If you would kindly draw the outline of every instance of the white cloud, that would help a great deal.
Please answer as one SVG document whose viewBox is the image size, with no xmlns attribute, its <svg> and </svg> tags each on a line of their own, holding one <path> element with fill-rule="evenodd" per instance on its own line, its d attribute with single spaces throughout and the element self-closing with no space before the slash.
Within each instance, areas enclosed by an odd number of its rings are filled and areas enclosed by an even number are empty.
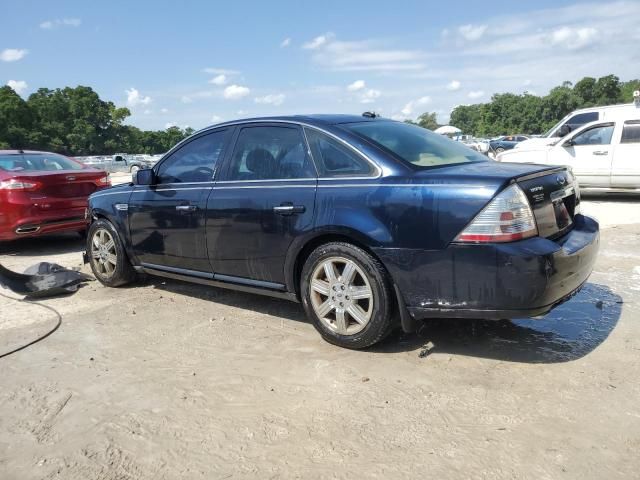
<svg viewBox="0 0 640 480">
<path fill-rule="evenodd" d="M 417 107 L 425 106 L 431 103 L 432 101 L 431 97 L 427 96 L 424 96 L 409 102 L 402 108 L 401 113 L 406 117 L 412 115 Z"/>
<path fill-rule="evenodd" d="M 318 64 L 330 70 L 343 71 L 377 71 L 384 72 L 421 70 L 424 66 L 422 62 L 424 54 L 416 50 L 392 49 L 386 48 L 386 42 L 369 40 L 361 41 L 338 41 L 332 36 L 322 36 L 316 38 L 304 48 L 315 50 L 312 58 Z M 323 37 L 322 41 L 317 39 Z"/>
<path fill-rule="evenodd" d="M 219 116 L 214 114 L 211 118 L 210 121 L 214 123 L 218 123 L 222 121 L 222 117 Z"/>
<path fill-rule="evenodd" d="M 254 98 L 254 102 L 260 104 L 264 104 L 277 106 L 281 105 L 284 101 L 286 96 L 281 93 L 279 94 L 270 94 L 262 97 L 258 97 Z"/>
<path fill-rule="evenodd" d="M 56 19 L 43 21 L 39 26 L 43 29 L 52 29 L 60 27 L 77 27 L 81 25 L 82 21 L 78 18 L 64 18 L 62 19 Z"/>
<path fill-rule="evenodd" d="M 169 112 L 170 111 L 166 108 L 163 108 L 159 111 L 161 111 L 161 113 L 165 114 Z"/>
<path fill-rule="evenodd" d="M 485 95 L 485 92 L 481 90 L 477 90 L 475 91 L 471 91 L 468 93 L 468 97 L 471 99 L 477 99 Z"/>
<path fill-rule="evenodd" d="M 249 95 L 250 93 L 250 89 L 244 86 L 234 84 L 229 86 L 224 89 L 223 95 L 225 99 L 235 100 L 240 99 Z"/>
<path fill-rule="evenodd" d="M 190 97 L 186 95 L 185 95 L 181 97 L 181 102 L 185 104 L 189 104 L 193 102 L 193 99 Z"/>
<path fill-rule="evenodd" d="M 174 122 L 167 122 L 165 125 L 165 129 L 168 129 L 173 127 L 177 127 L 177 124 Z"/>
<path fill-rule="evenodd" d="M 347 86 L 347 90 L 352 92 L 364 89 L 366 85 L 364 80 L 357 80 Z"/>
<path fill-rule="evenodd" d="M 291 42 L 291 38 L 287 37 L 280 43 L 280 47 L 282 48 L 286 48 L 286 47 L 290 46 Z"/>
<path fill-rule="evenodd" d="M 469 24 L 458 27 L 458 32 L 465 40 L 470 41 L 475 41 L 480 39 L 485 33 L 488 27 L 487 25 L 476 25 Z"/>
<path fill-rule="evenodd" d="M 210 80 L 209 83 L 217 85 L 222 85 L 226 84 L 228 79 L 226 75 L 224 74 L 219 74 Z"/>
<path fill-rule="evenodd" d="M 6 62 L 10 62 L 17 61 L 23 58 L 29 51 L 25 49 L 14 49 L 8 48 L 10 49 L 4 49 L 0 54 L 0 60 Z"/>
<path fill-rule="evenodd" d="M 457 80 L 453 80 L 447 84 L 446 89 L 450 91 L 456 91 L 460 89 L 461 87 L 461 82 Z"/>
<path fill-rule="evenodd" d="M 378 99 L 381 95 L 381 91 L 374 89 L 366 89 L 360 94 L 359 98 L 361 103 L 365 104 L 372 103 Z"/>
<path fill-rule="evenodd" d="M 597 29 L 592 27 L 573 28 L 566 26 L 564 26 L 553 31 L 550 35 L 550 41 L 551 45 L 564 47 L 573 50 L 582 48 L 594 43 L 597 39 L 599 33 Z"/>
<path fill-rule="evenodd" d="M 143 112 L 144 115 L 150 115 L 152 112 L 153 111 L 149 109 L 145 109 Z"/>
<path fill-rule="evenodd" d="M 133 87 L 130 89 L 124 91 L 127 95 L 127 105 L 134 107 L 140 105 L 148 105 L 152 101 L 151 97 L 141 95 L 139 91 Z"/>
<path fill-rule="evenodd" d="M 310 41 L 303 44 L 302 47 L 304 49 L 314 50 L 319 48 L 326 44 L 333 37 L 333 33 L 327 33 L 316 37 Z"/>
<path fill-rule="evenodd" d="M 28 87 L 28 85 L 26 81 L 20 80 L 8 80 L 7 85 L 13 89 L 18 95 L 22 95 L 22 94 Z"/>
</svg>

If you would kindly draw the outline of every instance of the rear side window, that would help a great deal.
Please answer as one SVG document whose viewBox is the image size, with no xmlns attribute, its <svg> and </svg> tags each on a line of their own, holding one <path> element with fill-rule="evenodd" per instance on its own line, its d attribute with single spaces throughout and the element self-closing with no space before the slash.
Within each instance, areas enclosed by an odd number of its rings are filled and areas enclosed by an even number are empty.
<svg viewBox="0 0 640 480">
<path fill-rule="evenodd" d="M 84 167 L 82 165 L 61 155 L 50 153 L 42 153 L 32 154 L 24 153 L 26 154 L 0 155 L 0 170 L 15 172 L 50 171 L 73 170 L 80 170 Z"/>
<path fill-rule="evenodd" d="M 228 180 L 270 180 L 315 178 L 315 171 L 311 162 L 307 155 L 301 131 L 294 127 L 257 126 L 243 128 L 238 136 L 228 175 Z"/>
<path fill-rule="evenodd" d="M 197 138 L 182 146 L 161 163 L 157 172 L 158 182 L 162 184 L 173 183 L 188 183 L 212 181 L 215 167 L 223 149 L 228 132 L 227 130 L 221 130 Z"/>
<path fill-rule="evenodd" d="M 331 137 L 317 130 L 306 128 L 305 132 L 315 161 L 319 172 L 320 177 L 331 178 L 349 176 L 369 176 L 375 173 L 372 165 L 354 151 Z"/>
<path fill-rule="evenodd" d="M 624 124 L 620 143 L 640 143 L 640 120 L 633 120 L 629 121 L 625 121 Z"/>
<path fill-rule="evenodd" d="M 590 112 L 578 114 L 570 118 L 566 123 L 572 126 L 579 126 L 593 121 L 597 121 L 599 118 L 598 112 Z"/>
</svg>

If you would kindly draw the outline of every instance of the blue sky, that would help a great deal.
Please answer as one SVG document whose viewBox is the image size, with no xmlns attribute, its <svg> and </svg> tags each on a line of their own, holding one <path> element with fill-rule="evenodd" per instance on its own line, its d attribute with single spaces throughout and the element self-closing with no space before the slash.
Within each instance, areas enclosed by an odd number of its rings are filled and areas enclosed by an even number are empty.
<svg viewBox="0 0 640 480">
<path fill-rule="evenodd" d="M 253 2 L 137 1 L 50 1 L 5 2 L 0 33 L 0 84 L 10 83 L 25 98 L 39 87 L 91 86 L 104 98 L 133 111 L 128 123 L 144 128 L 160 129 L 172 124 L 199 128 L 221 120 L 273 114 L 379 111 L 390 118 L 413 118 L 425 111 L 436 111 L 442 123 L 456 105 L 487 101 L 493 93 L 509 91 L 543 94 L 564 80 L 615 73 L 624 80 L 639 77 L 640 1 L 590 3 L 562 0 L 457 2 L 395 1 L 257 1 Z"/>
</svg>

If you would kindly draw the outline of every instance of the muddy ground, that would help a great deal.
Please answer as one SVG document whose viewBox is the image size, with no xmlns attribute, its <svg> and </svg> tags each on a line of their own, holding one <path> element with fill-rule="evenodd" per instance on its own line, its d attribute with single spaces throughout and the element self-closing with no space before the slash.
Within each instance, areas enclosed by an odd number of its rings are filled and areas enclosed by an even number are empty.
<svg viewBox="0 0 640 480">
<path fill-rule="evenodd" d="M 603 220 L 601 253 L 591 280 L 580 294 L 542 319 L 503 323 L 433 320 L 417 335 L 394 334 L 380 345 L 362 352 L 344 350 L 325 343 L 306 320 L 299 304 L 159 279 L 120 289 L 107 289 L 94 282 L 70 296 L 29 304 L 0 296 L 0 355 L 49 331 L 60 313 L 63 323 L 50 337 L 16 354 L 0 359 L 0 479 L 94 479 L 361 478 L 632 479 L 640 476 L 640 229 L 638 204 L 629 199 L 597 199 L 583 206 Z M 43 259 L 79 268 L 82 243 L 73 234 L 0 246 L 0 262 L 17 271 Z M 431 341 L 432 349 L 427 356 L 419 355 Z M 0 288 L 1 295 L 17 296 Z"/>
</svg>

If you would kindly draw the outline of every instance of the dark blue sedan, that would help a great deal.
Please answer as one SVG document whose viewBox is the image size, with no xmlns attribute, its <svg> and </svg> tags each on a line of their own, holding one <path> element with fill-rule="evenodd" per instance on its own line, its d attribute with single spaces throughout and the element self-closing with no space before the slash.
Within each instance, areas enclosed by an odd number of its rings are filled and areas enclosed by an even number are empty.
<svg viewBox="0 0 640 480">
<path fill-rule="evenodd" d="M 521 142 L 529 139 L 529 137 L 522 135 L 512 135 L 510 136 L 503 136 L 489 141 L 489 145 L 492 150 L 496 153 L 501 153 L 506 150 L 510 150 L 514 148 L 517 144 Z"/>
<path fill-rule="evenodd" d="M 91 195 L 86 258 L 99 281 L 111 287 L 133 282 L 138 272 L 301 301 L 312 323 L 327 341 L 349 348 L 363 348 L 378 342 L 398 324 L 406 331 L 414 331 L 424 319 L 433 317 L 503 319 L 544 314 L 576 292 L 589 277 L 598 251 L 599 231 L 596 221 L 580 214 L 580 197 L 577 183 L 567 168 L 493 162 L 468 148 L 422 128 L 366 114 L 362 116 L 330 115 L 277 117 L 234 121 L 205 128 L 178 144 L 151 169 L 137 172 L 134 182 Z"/>
</svg>

